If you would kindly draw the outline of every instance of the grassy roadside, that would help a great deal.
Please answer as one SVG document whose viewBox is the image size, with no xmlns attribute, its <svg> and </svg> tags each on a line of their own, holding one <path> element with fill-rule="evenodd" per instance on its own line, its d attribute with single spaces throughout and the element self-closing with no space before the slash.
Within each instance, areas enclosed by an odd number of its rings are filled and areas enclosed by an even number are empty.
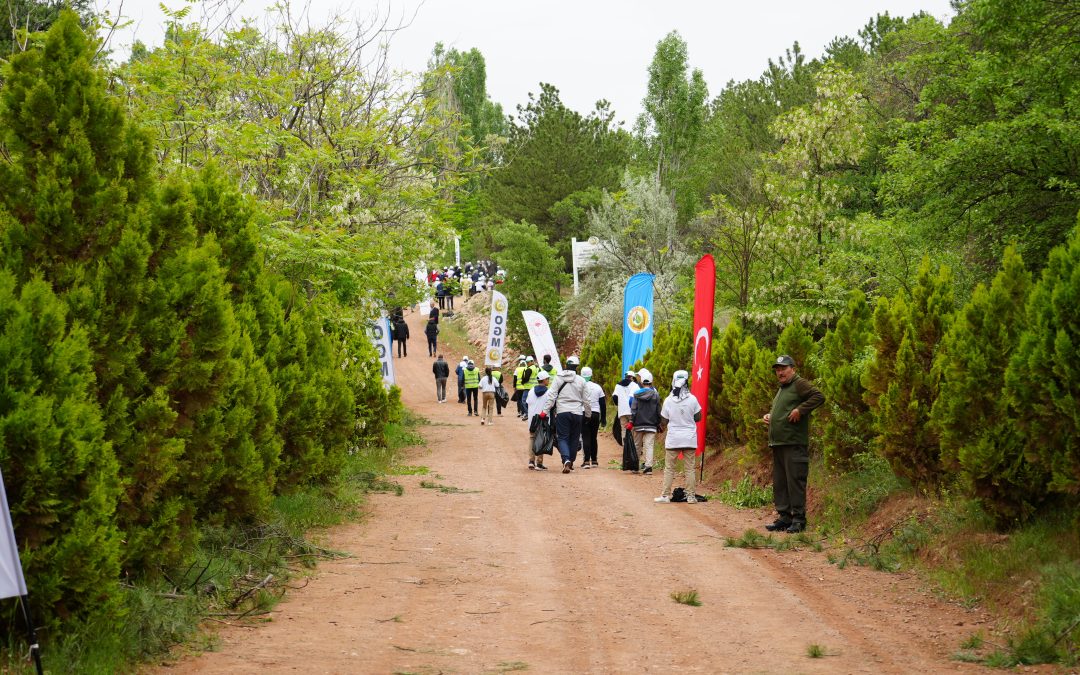
<svg viewBox="0 0 1080 675">
<path fill-rule="evenodd" d="M 376 492 L 402 493 L 402 487 L 388 478 L 397 472 L 417 473 L 417 467 L 399 467 L 402 449 L 424 443 L 417 429 L 428 422 L 403 410 L 400 421 L 386 423 L 386 447 L 362 447 L 348 457 L 342 473 L 328 485 L 306 488 L 276 498 L 266 521 L 237 527 L 204 526 L 201 531 L 201 545 L 194 559 L 182 569 L 162 570 L 160 579 L 125 585 L 126 620 L 118 625 L 70 625 L 64 635 L 39 635 L 46 672 L 83 673 L 134 672 L 138 665 L 172 659 L 183 654 L 214 649 L 217 643 L 213 633 L 201 629 L 206 624 L 258 623 L 280 599 L 322 560 L 344 556 L 317 544 L 320 530 L 359 519 L 367 495 Z M 21 636 L 10 635 L 0 658 L 0 672 L 33 673 L 33 666 L 23 658 Z"/>
<path fill-rule="evenodd" d="M 983 606 L 999 619 L 996 634 L 976 632 L 958 646 L 954 659 L 997 667 L 1051 663 L 1073 666 L 1080 662 L 1080 543 L 1076 515 L 1064 509 L 1047 508 L 1044 513 L 1007 531 L 997 531 L 976 500 L 956 498 L 947 488 L 932 496 L 920 495 L 898 480 L 882 458 L 866 454 L 850 472 L 830 478 L 820 466 L 812 466 L 810 476 L 810 532 L 792 536 L 768 535 L 752 530 L 725 543 L 730 546 L 784 550 L 796 547 L 821 551 L 840 568 L 853 563 L 885 571 L 914 570 L 942 595 L 968 606 Z M 756 507 L 770 504 L 771 491 L 748 480 L 742 449 L 730 449 L 719 463 L 727 468 L 710 481 L 721 486 L 715 497 L 735 507 Z"/>
</svg>

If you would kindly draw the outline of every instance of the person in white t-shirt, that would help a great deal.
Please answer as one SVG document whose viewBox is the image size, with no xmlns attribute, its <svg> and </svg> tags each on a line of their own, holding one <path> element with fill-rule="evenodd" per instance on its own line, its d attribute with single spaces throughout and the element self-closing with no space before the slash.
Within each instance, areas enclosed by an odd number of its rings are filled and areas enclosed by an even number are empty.
<svg viewBox="0 0 1080 675">
<path fill-rule="evenodd" d="M 598 467 L 598 432 L 600 428 L 606 425 L 606 407 L 605 394 L 601 385 L 592 381 L 593 372 L 591 368 L 587 366 L 582 369 L 581 374 L 586 381 L 586 395 L 592 414 L 583 424 L 582 435 L 583 458 L 581 468 L 585 469 Z"/>
<path fill-rule="evenodd" d="M 696 485 L 696 451 L 698 443 L 697 424 L 702 415 L 702 409 L 696 397 L 690 394 L 688 384 L 689 374 L 684 369 L 674 372 L 671 392 L 664 402 L 661 411 L 661 416 L 667 428 L 667 435 L 665 441 L 665 462 L 662 495 L 653 500 L 659 503 L 670 503 L 675 469 L 675 463 L 680 452 L 684 455 L 687 503 L 696 503 L 695 491 Z"/>
<path fill-rule="evenodd" d="M 635 379 L 637 375 L 633 370 L 628 370 L 624 375 L 624 379 L 617 383 L 613 390 L 612 398 L 617 407 L 617 412 L 620 422 L 620 426 L 624 427 L 630 420 L 631 413 L 630 402 L 635 392 L 640 388 Z"/>
<path fill-rule="evenodd" d="M 495 407 L 495 401 L 496 381 L 492 372 L 492 368 L 489 366 L 485 368 L 485 375 L 479 380 L 479 388 L 482 399 L 481 418 L 481 425 L 492 425 Z"/>
</svg>

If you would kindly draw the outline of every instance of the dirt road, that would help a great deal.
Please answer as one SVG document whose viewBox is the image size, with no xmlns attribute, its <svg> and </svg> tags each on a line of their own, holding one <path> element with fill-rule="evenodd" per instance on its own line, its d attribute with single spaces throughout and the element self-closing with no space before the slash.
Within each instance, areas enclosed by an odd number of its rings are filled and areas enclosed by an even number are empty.
<svg viewBox="0 0 1080 675">
<path fill-rule="evenodd" d="M 821 552 L 726 549 L 721 539 L 772 520 L 769 511 L 739 511 L 720 504 L 653 504 L 662 476 L 629 476 L 604 465 L 621 455 L 609 436 L 600 447 L 600 469 L 569 473 L 528 471 L 524 451 L 528 436 L 525 424 L 507 413 L 489 428 L 468 416 L 452 390 L 448 403 L 436 404 L 431 367 L 421 340 L 411 339 L 412 354 L 395 362 L 404 404 L 433 423 L 421 429 L 428 447 L 415 450 L 409 461 L 431 468 L 428 476 L 403 476 L 404 496 L 374 495 L 368 519 L 328 532 L 326 545 L 351 552 L 353 558 L 325 563 L 311 583 L 278 606 L 270 623 L 256 628 L 223 628 L 220 649 L 160 669 L 168 673 L 479 673 L 524 670 L 540 673 L 638 673 L 678 671 L 708 673 L 869 673 L 970 672 L 982 669 L 949 659 L 963 639 L 980 629 L 984 616 L 935 599 L 912 577 L 829 565 Z M 703 605 L 692 607 L 672 602 L 671 592 L 696 589 Z M 824 658 L 808 658 L 807 649 L 812 643 L 824 647 Z M 411 316 L 411 335 L 424 335 L 419 317 Z M 444 490 L 420 487 L 421 480 L 445 486 Z M 461 354 L 446 354 L 453 365 Z"/>
</svg>

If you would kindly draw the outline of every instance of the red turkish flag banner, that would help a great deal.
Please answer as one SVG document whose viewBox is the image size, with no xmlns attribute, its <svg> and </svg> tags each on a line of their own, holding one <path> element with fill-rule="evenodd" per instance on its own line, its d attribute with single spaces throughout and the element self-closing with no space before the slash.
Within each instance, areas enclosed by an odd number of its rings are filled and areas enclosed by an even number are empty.
<svg viewBox="0 0 1080 675">
<path fill-rule="evenodd" d="M 714 303 L 716 274 L 714 258 L 706 253 L 695 266 L 694 334 L 693 359 L 691 373 L 691 393 L 696 397 L 702 408 L 702 415 L 697 427 L 697 455 L 703 455 L 705 447 L 708 400 L 714 315 Z"/>
</svg>

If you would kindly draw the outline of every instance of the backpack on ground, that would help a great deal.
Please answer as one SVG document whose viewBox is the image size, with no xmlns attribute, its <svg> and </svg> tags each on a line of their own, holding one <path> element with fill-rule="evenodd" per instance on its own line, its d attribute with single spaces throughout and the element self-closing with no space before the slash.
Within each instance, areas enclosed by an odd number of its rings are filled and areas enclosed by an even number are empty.
<svg viewBox="0 0 1080 675">
<path fill-rule="evenodd" d="M 687 502 L 687 496 L 684 487 L 677 487 L 672 492 L 670 499 L 671 502 Z M 706 496 L 695 494 L 695 497 L 698 502 L 704 502 L 708 500 Z"/>
</svg>

